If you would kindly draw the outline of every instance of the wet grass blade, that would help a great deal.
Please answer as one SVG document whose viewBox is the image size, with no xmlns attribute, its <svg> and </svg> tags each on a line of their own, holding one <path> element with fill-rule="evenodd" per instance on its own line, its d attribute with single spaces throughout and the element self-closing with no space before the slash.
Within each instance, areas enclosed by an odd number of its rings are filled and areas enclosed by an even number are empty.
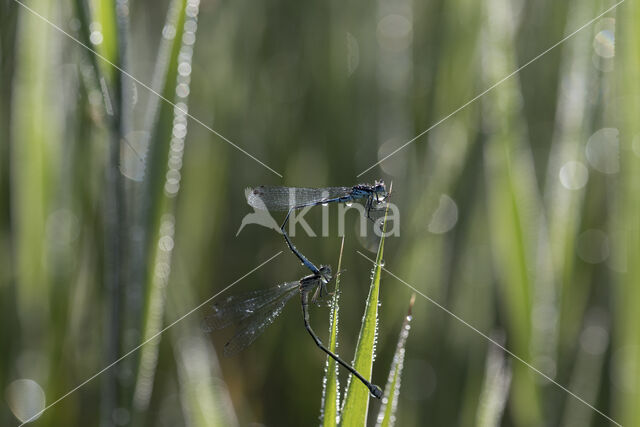
<svg viewBox="0 0 640 427">
<path fill-rule="evenodd" d="M 412 318 L 412 310 L 415 300 L 416 294 L 414 293 L 410 300 L 408 311 L 403 323 L 394 355 L 389 374 L 384 390 L 383 402 L 377 417 L 377 426 L 382 427 L 390 427 L 395 424 L 398 400 L 401 384 L 401 379 L 404 362 L 406 342 L 410 331 L 410 325 Z"/>
<path fill-rule="evenodd" d="M 176 196 L 180 188 L 179 176 L 182 160 L 187 124 L 185 112 L 162 103 L 152 134 L 149 168 L 152 174 L 147 178 L 148 187 L 145 195 L 148 211 L 144 213 L 147 220 L 149 237 L 148 245 L 143 252 L 147 259 L 144 279 L 146 290 L 143 323 L 143 339 L 153 336 L 161 329 L 166 300 L 165 289 L 169 281 L 173 255 L 175 223 Z M 187 95 L 180 96 L 176 89 L 176 85 L 185 84 L 177 71 L 180 56 L 184 49 L 191 49 L 195 36 L 197 17 L 197 8 L 188 8 L 187 0 L 178 0 L 169 9 L 167 21 L 175 30 L 170 55 L 166 56 L 169 62 L 163 93 L 166 98 L 173 100 L 186 106 L 188 102 Z M 136 413 L 141 415 L 147 412 L 153 386 L 159 350 L 159 341 L 153 341 L 143 348 L 141 352 L 134 395 L 134 406 Z M 182 138 L 170 138 L 177 133 L 176 127 L 180 128 Z M 181 63 L 188 61 L 183 54 Z M 170 155 L 174 162 L 167 162 Z M 185 22 L 190 22 L 188 29 Z M 188 44 L 183 40 L 191 40 Z"/>
<path fill-rule="evenodd" d="M 332 358 L 327 356 L 323 386 L 322 419 L 322 425 L 326 427 L 336 426 L 338 420 L 339 394 L 338 369 L 337 362 Z M 343 236 L 341 245 L 334 293 L 330 315 L 330 330 L 329 349 L 335 353 L 337 346 L 338 320 L 339 305 L 338 304 L 341 265 L 344 245 L 344 236 Z"/>
<path fill-rule="evenodd" d="M 559 358 L 563 360 L 565 353 L 574 354 L 576 341 L 590 293 L 587 283 L 579 277 L 583 274 L 575 256 L 578 245 L 578 235 L 585 219 L 583 215 L 589 194 L 588 171 L 584 162 L 584 145 L 593 131 L 593 127 L 598 120 L 593 120 L 596 106 L 588 101 L 590 88 L 598 85 L 598 70 L 593 65 L 593 35 L 587 33 L 595 31 L 595 27 L 585 31 L 583 36 L 563 46 L 561 77 L 557 99 L 556 124 L 548 159 L 544 196 L 548 220 L 549 252 L 553 267 L 553 273 L 558 286 L 559 314 L 557 346 Z M 596 2 L 575 1 L 571 3 L 565 32 L 569 32 L 597 14 L 599 6 Z M 575 170 L 575 178 L 568 182 L 561 182 L 561 173 Z"/>
<path fill-rule="evenodd" d="M 378 250 L 369 293 L 364 314 L 354 360 L 352 366 L 366 378 L 371 380 L 372 367 L 374 358 L 377 330 L 377 322 L 380 280 L 383 261 L 384 235 L 386 231 L 387 212 L 386 210 L 382 226 L 382 233 Z M 369 390 L 360 382 L 350 377 L 348 382 L 341 416 L 343 426 L 361 426 L 366 424 L 369 400 Z"/>
</svg>

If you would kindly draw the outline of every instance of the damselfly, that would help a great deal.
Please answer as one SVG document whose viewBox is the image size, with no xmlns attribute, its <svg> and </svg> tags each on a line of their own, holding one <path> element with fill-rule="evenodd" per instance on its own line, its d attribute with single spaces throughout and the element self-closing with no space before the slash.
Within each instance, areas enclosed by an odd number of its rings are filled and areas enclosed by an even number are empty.
<svg viewBox="0 0 640 427">
<path fill-rule="evenodd" d="M 314 303 L 328 293 L 326 286 L 332 278 L 331 268 L 327 266 L 321 266 L 317 273 L 304 277 L 298 281 L 285 283 L 266 290 L 255 291 L 242 295 L 230 296 L 218 303 L 212 305 L 213 313 L 206 317 L 205 328 L 208 331 L 224 328 L 234 323 L 238 323 L 238 329 L 230 341 L 225 344 L 224 352 L 227 357 L 233 355 L 250 345 L 279 315 L 288 301 L 298 292 L 301 297 L 302 312 L 305 327 L 318 347 L 357 377 L 369 390 L 371 394 L 377 398 L 382 397 L 382 390 L 367 380 L 351 366 L 334 353 L 325 347 L 312 329 L 309 322 L 309 300 Z"/>
<path fill-rule="evenodd" d="M 349 187 L 304 188 L 275 186 L 261 186 L 247 190 L 247 200 L 249 205 L 256 209 L 275 211 L 288 211 L 286 216 L 280 228 L 282 233 L 289 248 L 302 262 L 308 268 L 315 274 L 319 272 L 318 268 L 303 255 L 292 243 L 285 228 L 291 213 L 296 210 L 311 206 L 324 205 L 331 203 L 347 203 L 356 201 L 365 200 L 365 207 L 367 214 L 367 218 L 373 220 L 370 214 L 371 210 L 376 210 L 380 204 L 386 201 L 389 195 L 386 189 L 384 181 L 375 181 L 374 185 L 366 184 L 361 184 Z"/>
</svg>

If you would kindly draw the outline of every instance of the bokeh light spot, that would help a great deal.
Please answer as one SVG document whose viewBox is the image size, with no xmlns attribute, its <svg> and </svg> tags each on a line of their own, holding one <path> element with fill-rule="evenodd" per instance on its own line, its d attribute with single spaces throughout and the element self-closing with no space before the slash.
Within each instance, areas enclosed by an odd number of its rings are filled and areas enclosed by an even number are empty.
<svg viewBox="0 0 640 427">
<path fill-rule="evenodd" d="M 567 161 L 561 168 L 559 172 L 559 178 L 562 186 L 570 190 L 576 190 L 585 186 L 588 180 L 588 170 L 582 162 L 576 161 Z"/>
<path fill-rule="evenodd" d="M 580 338 L 580 344 L 582 349 L 586 352 L 593 355 L 601 355 L 606 350 L 609 339 L 609 334 L 607 330 L 601 326 L 597 325 L 589 325 L 582 331 Z"/>
<path fill-rule="evenodd" d="M 591 229 L 585 231 L 579 235 L 577 243 L 577 252 L 579 257 L 584 261 L 588 263 L 595 264 L 602 262 L 608 258 L 610 251 L 609 240 L 607 235 L 601 230 Z"/>
<path fill-rule="evenodd" d="M 611 29 L 606 29 L 598 32 L 594 38 L 593 46 L 595 51 L 598 56 L 605 58 L 612 58 L 615 54 L 615 38 L 614 33 Z"/>
<path fill-rule="evenodd" d="M 457 205 L 453 199 L 446 194 L 442 194 L 440 197 L 439 205 L 433 214 L 427 228 L 431 233 L 438 234 L 443 234 L 450 230 L 456 225 L 458 218 L 458 210 Z"/>
<path fill-rule="evenodd" d="M 33 380 L 29 379 L 19 379 L 13 381 L 6 387 L 5 394 L 7 403 L 14 416 L 21 422 L 32 421 L 38 418 L 45 407 L 45 393 L 41 386 Z"/>
<path fill-rule="evenodd" d="M 380 19 L 377 28 L 377 37 L 379 45 L 383 48 L 394 51 L 401 51 L 409 47 L 411 43 L 412 23 L 404 16 L 396 14 L 390 14 Z"/>
<path fill-rule="evenodd" d="M 614 128 L 602 128 L 594 133 L 589 139 L 586 146 L 586 157 L 592 167 L 600 172 L 607 174 L 613 174 L 619 172 L 619 150 L 618 129 Z"/>
</svg>

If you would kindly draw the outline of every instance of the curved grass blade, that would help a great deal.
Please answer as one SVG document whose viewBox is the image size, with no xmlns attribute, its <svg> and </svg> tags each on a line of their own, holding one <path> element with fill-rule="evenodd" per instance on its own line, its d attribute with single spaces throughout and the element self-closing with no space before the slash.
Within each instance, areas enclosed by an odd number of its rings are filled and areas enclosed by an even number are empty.
<svg viewBox="0 0 640 427">
<path fill-rule="evenodd" d="M 144 258 L 144 269 L 135 273 L 145 285 L 144 311 L 142 317 L 143 340 L 153 336 L 161 329 L 166 301 L 166 290 L 171 273 L 174 244 L 176 197 L 180 189 L 180 182 L 169 178 L 180 174 L 187 123 L 185 112 L 164 104 L 161 108 L 157 119 L 151 132 L 153 136 L 149 150 L 148 179 L 144 192 L 142 222 L 145 226 L 144 246 L 141 250 Z M 167 15 L 167 24 L 176 30 L 171 47 L 171 54 L 167 58 L 169 64 L 166 74 L 163 97 L 188 106 L 188 90 L 184 95 L 177 92 L 176 87 L 181 84 L 187 84 L 177 71 L 179 63 L 190 60 L 191 56 L 184 53 L 191 50 L 197 27 L 198 7 L 188 8 L 189 0 L 173 0 Z M 133 397 L 134 415 L 142 418 L 147 412 L 153 387 L 157 364 L 160 340 L 155 340 L 141 349 Z M 178 130 L 182 138 L 171 138 Z M 180 161 L 169 162 L 170 158 Z"/>
<path fill-rule="evenodd" d="M 383 427 L 390 427 L 395 424 L 398 399 L 401 385 L 401 377 L 404 364 L 405 348 L 411 325 L 412 315 L 412 310 L 415 300 L 416 294 L 414 293 L 411 297 L 407 314 L 403 322 L 396 349 L 391 366 L 387 382 L 385 386 L 385 392 L 383 398 L 382 405 L 378 414 L 376 426 Z"/>
<path fill-rule="evenodd" d="M 321 419 L 323 427 L 329 427 L 336 426 L 338 421 L 338 408 L 340 403 L 338 375 L 338 366 L 336 361 L 328 355 L 325 367 L 325 374 L 323 382 L 322 407 Z M 330 328 L 329 349 L 335 353 L 337 346 L 338 320 L 339 304 L 338 306 L 341 264 L 344 245 L 344 237 L 343 235 L 340 251 L 338 266 L 338 273 L 335 280 L 335 287 L 330 316 Z"/>
<path fill-rule="evenodd" d="M 377 332 L 377 319 L 379 299 L 379 290 L 383 258 L 384 238 L 386 230 L 386 223 L 388 211 L 388 206 L 381 226 L 382 232 L 371 284 L 354 359 L 352 366 L 366 378 L 371 378 Z M 366 424 L 369 400 L 369 390 L 358 381 L 351 381 L 353 377 L 349 377 L 341 416 L 343 426 L 362 426 Z"/>
</svg>

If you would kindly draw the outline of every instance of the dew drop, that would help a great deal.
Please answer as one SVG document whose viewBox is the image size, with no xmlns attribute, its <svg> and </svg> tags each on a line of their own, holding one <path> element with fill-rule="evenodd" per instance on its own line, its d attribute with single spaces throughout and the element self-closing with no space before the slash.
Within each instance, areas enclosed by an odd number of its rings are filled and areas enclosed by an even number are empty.
<svg viewBox="0 0 640 427">
<path fill-rule="evenodd" d="M 163 38 L 167 40 L 171 40 L 175 37 L 176 31 L 175 27 L 172 25 L 168 25 L 163 28 L 162 33 Z"/>
<path fill-rule="evenodd" d="M 97 31 L 92 31 L 90 34 L 89 38 L 91 43 L 94 45 L 100 45 L 103 41 L 103 36 L 101 32 Z"/>
<path fill-rule="evenodd" d="M 605 58 L 612 58 L 615 54 L 615 38 L 614 31 L 610 29 L 605 29 L 598 32 L 594 38 L 593 45 L 595 51 L 598 56 Z"/>
</svg>

